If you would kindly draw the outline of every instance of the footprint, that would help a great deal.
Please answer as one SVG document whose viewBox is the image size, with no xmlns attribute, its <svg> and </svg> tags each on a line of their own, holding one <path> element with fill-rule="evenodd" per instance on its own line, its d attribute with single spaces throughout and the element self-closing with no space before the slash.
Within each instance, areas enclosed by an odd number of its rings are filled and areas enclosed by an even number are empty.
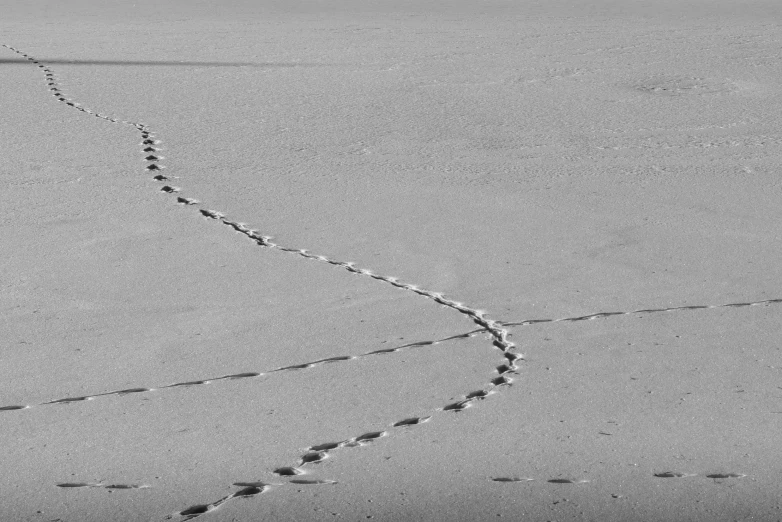
<svg viewBox="0 0 782 522">
<path fill-rule="evenodd" d="M 532 481 L 535 479 L 523 477 L 497 477 L 490 480 L 497 482 L 511 483 L 520 482 Z"/>
<path fill-rule="evenodd" d="M 490 381 L 492 385 L 499 387 L 500 386 L 508 386 L 512 385 L 513 380 L 509 377 L 505 375 L 502 375 Z"/>
<path fill-rule="evenodd" d="M 293 479 L 288 482 L 292 484 L 305 485 L 314 485 L 333 484 L 337 484 L 337 481 L 329 480 L 318 480 L 312 479 L 314 480 L 300 479 Z"/>
<path fill-rule="evenodd" d="M 387 432 L 383 431 L 378 431 L 376 432 L 369 432 L 358 437 L 356 437 L 356 440 L 361 441 L 371 440 L 383 437 L 387 435 Z"/>
<path fill-rule="evenodd" d="M 258 372 L 246 372 L 244 373 L 234 374 L 221 377 L 218 379 L 234 379 L 251 378 L 260 376 L 262 374 Z"/>
<path fill-rule="evenodd" d="M 313 363 L 303 363 L 303 364 L 284 367 L 279 368 L 273 371 L 295 370 L 305 369 L 313 367 Z"/>
<path fill-rule="evenodd" d="M 204 216 L 208 218 L 215 219 L 219 219 L 223 217 L 225 217 L 220 213 L 215 211 L 203 209 L 200 209 L 199 212 Z"/>
<path fill-rule="evenodd" d="M 153 391 L 152 389 L 148 388 L 133 388 L 129 389 L 121 390 L 114 392 L 111 393 L 113 394 L 120 395 L 124 395 L 136 393 L 141 393 Z"/>
<path fill-rule="evenodd" d="M 338 357 L 333 357 L 316 361 L 316 363 L 327 363 L 343 361 L 352 360 L 356 358 L 355 356 L 336 356 Z"/>
<path fill-rule="evenodd" d="M 280 484 L 275 484 L 267 483 L 259 481 L 255 481 L 251 482 L 236 482 L 232 484 L 233 486 L 244 487 L 253 487 L 262 488 L 282 485 Z"/>
<path fill-rule="evenodd" d="M 197 515 L 204 514 L 211 510 L 211 505 L 196 505 L 188 508 L 178 513 L 180 516 L 184 516 Z"/>
<path fill-rule="evenodd" d="M 170 385 L 165 386 L 165 388 L 182 387 L 192 386 L 199 385 L 207 384 L 211 381 L 204 380 L 200 380 L 202 381 L 192 381 L 179 383 L 175 383 Z"/>
<path fill-rule="evenodd" d="M 342 446 L 343 442 L 334 442 L 330 443 L 326 443 L 312 446 L 308 448 L 308 451 L 313 452 L 323 452 L 336 449 Z"/>
<path fill-rule="evenodd" d="M 89 396 L 83 396 L 81 397 L 77 397 L 60 399 L 52 401 L 43 404 L 56 404 L 76 402 L 90 400 L 93 398 Z"/>
<path fill-rule="evenodd" d="M 684 473 L 680 472 L 666 471 L 668 472 L 656 473 L 655 472 L 654 476 L 660 478 L 682 478 L 695 476 L 698 474 L 692 473 Z"/>
<path fill-rule="evenodd" d="M 715 473 L 717 474 L 712 474 L 706 475 L 707 478 L 716 479 L 739 478 L 747 477 L 746 476 L 746 474 L 728 473 Z"/>
<path fill-rule="evenodd" d="M 366 355 L 379 355 L 392 353 L 396 352 L 400 350 L 399 348 L 391 348 L 387 349 L 384 349 L 372 351 L 367 353 Z"/>
<path fill-rule="evenodd" d="M 10 406 L 0 407 L 0 411 L 8 411 L 19 410 L 28 408 L 28 406 L 21 406 L 13 405 L 15 406 Z"/>
<path fill-rule="evenodd" d="M 344 447 L 356 447 L 365 446 L 373 440 L 385 436 L 388 432 L 370 432 L 345 442 L 343 444 Z"/>
<path fill-rule="evenodd" d="M 298 468 L 292 467 L 281 467 L 276 469 L 272 472 L 280 476 L 294 476 L 301 475 L 305 473 L 304 471 Z"/>
<path fill-rule="evenodd" d="M 471 399 L 469 400 L 476 399 L 483 399 L 488 396 L 495 392 L 491 391 L 479 390 L 480 391 L 475 391 L 470 393 L 466 395 L 466 399 Z"/>
<path fill-rule="evenodd" d="M 248 486 L 233 494 L 232 497 L 235 498 L 243 497 L 245 498 L 254 496 L 263 493 L 267 487 Z"/>
<path fill-rule="evenodd" d="M 62 488 L 83 488 L 87 487 L 96 488 L 101 488 L 113 490 L 147 489 L 152 487 L 148 485 L 122 484 L 109 484 L 105 485 L 100 483 L 59 483 L 55 486 Z"/>
<path fill-rule="evenodd" d="M 428 417 L 417 417 L 405 419 L 397 422 L 392 425 L 394 427 L 400 427 L 417 425 L 428 421 L 432 417 L 426 416 Z"/>
<path fill-rule="evenodd" d="M 546 482 L 557 484 L 578 484 L 587 483 L 590 481 L 585 479 L 579 479 L 559 478 L 557 479 L 550 479 Z"/>
<path fill-rule="evenodd" d="M 447 405 L 441 409 L 444 411 L 460 412 L 471 406 L 470 405 L 470 400 L 463 400 L 458 402 Z"/>
<path fill-rule="evenodd" d="M 328 454 L 324 452 L 314 452 L 305 454 L 301 458 L 301 465 L 313 463 L 319 463 L 328 458 Z"/>
<path fill-rule="evenodd" d="M 516 361 L 523 359 L 523 355 L 521 354 L 507 351 L 503 353 L 503 356 L 508 360 L 510 364 L 512 364 Z"/>
</svg>

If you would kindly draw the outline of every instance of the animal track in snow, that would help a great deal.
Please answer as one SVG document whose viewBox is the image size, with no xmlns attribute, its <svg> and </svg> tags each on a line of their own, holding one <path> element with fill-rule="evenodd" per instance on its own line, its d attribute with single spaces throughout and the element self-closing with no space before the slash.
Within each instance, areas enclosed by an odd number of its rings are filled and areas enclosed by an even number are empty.
<svg viewBox="0 0 782 522">
<path fill-rule="evenodd" d="M 113 484 L 91 483 L 59 483 L 55 485 L 61 488 L 101 488 L 115 490 L 146 489 L 152 487 L 148 485 L 124 484 Z"/>
<path fill-rule="evenodd" d="M 420 424 L 428 421 L 432 417 L 426 416 L 428 417 L 415 417 L 402 420 L 397 422 L 392 425 L 394 427 L 401 427 L 412 426 Z"/>
<path fill-rule="evenodd" d="M 533 319 L 509 322 L 502 322 L 502 326 L 523 326 L 546 323 L 571 322 L 600 319 L 612 316 L 635 315 L 642 315 L 683 311 L 728 308 L 734 308 L 754 306 L 782 304 L 782 299 L 767 299 L 758 301 L 709 305 L 691 305 L 661 308 L 642 309 L 627 311 L 601 312 L 583 316 L 558 318 L 554 319 Z"/>
<path fill-rule="evenodd" d="M 715 473 L 706 475 L 706 478 L 714 479 L 716 480 L 720 479 L 737 478 L 742 478 L 746 477 L 746 474 L 728 473 Z"/>
<path fill-rule="evenodd" d="M 70 397 L 55 399 L 37 404 L 0 406 L 0 411 L 11 411 L 27 409 L 34 407 L 58 404 L 73 404 L 91 400 L 102 397 L 127 395 L 133 393 L 145 393 L 160 392 L 172 388 L 192 387 L 212 384 L 223 381 L 229 381 L 262 377 L 269 377 L 289 371 L 297 371 L 314 368 L 322 365 L 349 362 L 362 358 L 391 353 L 397 353 L 407 350 L 427 346 L 435 346 L 447 341 L 472 337 L 478 333 L 468 333 L 444 338 L 439 340 L 409 343 L 392 348 L 380 350 L 375 350 L 356 355 L 336 356 L 298 364 L 280 367 L 264 371 L 235 373 L 220 376 L 173 383 L 154 387 L 140 387 L 124 390 L 118 390 L 77 397 Z"/>
<path fill-rule="evenodd" d="M 669 471 L 665 471 L 667 472 L 655 473 L 654 476 L 658 478 L 683 478 L 696 476 L 698 474 L 690 473 L 677 472 Z"/>
<path fill-rule="evenodd" d="M 249 485 L 243 487 L 238 491 L 223 497 L 216 501 L 208 504 L 197 504 L 188 508 L 165 517 L 164 520 L 172 520 L 177 519 L 181 521 L 186 521 L 195 519 L 205 514 L 212 512 L 228 502 L 237 499 L 248 498 L 256 496 L 261 494 L 268 490 L 271 486 L 267 484 L 261 485 Z"/>
<path fill-rule="evenodd" d="M 299 468 L 293 467 L 282 467 L 274 470 L 273 473 L 279 476 L 294 476 L 301 475 L 305 473 L 305 471 Z"/>
<path fill-rule="evenodd" d="M 489 334 L 492 346 L 501 352 L 506 362 L 496 368 L 496 376 L 489 381 L 486 389 L 470 392 L 463 398 L 435 410 L 445 412 L 462 412 L 478 400 L 483 400 L 501 387 L 511 385 L 522 356 L 514 351 L 515 345 L 508 340 L 509 332 L 505 327 L 547 323 L 583 321 L 622 315 L 654 313 L 711 308 L 748 306 L 781 303 L 782 299 L 709 306 L 690 306 L 622 312 L 604 312 L 578 317 L 530 320 L 513 323 L 502 323 L 487 318 L 485 313 L 431 291 L 400 281 L 393 277 L 375 273 L 350 263 L 311 253 L 307 250 L 278 245 L 268 236 L 263 235 L 244 224 L 230 219 L 222 212 L 201 207 L 200 202 L 193 198 L 176 195 L 176 202 L 185 206 L 194 206 L 202 216 L 226 226 L 250 239 L 260 247 L 275 249 L 309 260 L 326 263 L 364 277 L 369 277 L 402 290 L 412 292 L 463 315 L 477 325 L 480 329 L 438 341 L 416 343 L 395 348 L 377 350 L 356 356 L 341 356 L 280 368 L 266 372 L 250 372 L 209 379 L 185 381 L 156 388 L 132 388 L 86 396 L 57 399 L 39 405 L 78 403 L 103 396 L 148 393 L 163 389 L 201 386 L 220 380 L 251 378 L 289 370 L 303 370 L 321 364 L 341 363 L 362 357 L 394 353 L 406 348 L 432 345 L 438 342 L 469 337 L 478 333 Z M 52 96 L 66 105 L 89 115 L 111 122 L 132 126 L 140 132 L 146 172 L 154 173 L 153 180 L 160 182 L 168 181 L 170 177 L 162 174 L 164 157 L 158 154 L 161 143 L 146 124 L 113 118 L 85 107 L 70 99 L 59 86 L 53 71 L 30 56 L 8 45 L 2 45 L 42 68 Z M 329 456 L 329 452 L 339 449 L 362 446 L 388 435 L 388 431 L 374 431 L 337 443 L 328 443 L 312 446 L 300 457 L 299 467 L 280 467 L 273 471 L 279 476 L 294 476 L 304 473 L 303 466 L 320 463 Z M 636 88 L 646 92 L 680 95 L 684 94 L 725 92 L 725 86 L 705 83 L 699 79 L 678 78 L 660 83 L 648 82 Z M 240 490 L 209 504 L 197 504 L 167 517 L 191 520 L 214 510 L 231 500 L 256 496 L 270 488 L 269 484 L 247 484 Z M 408 428 L 428 421 L 431 416 L 405 418 L 392 424 L 392 428 Z M 307 484 L 326 484 L 334 481 L 296 479 L 290 483 Z M 587 481 L 561 478 L 547 481 L 558 484 L 575 484 Z M 11 411 L 29 409 L 29 405 L 0 406 L 0 411 Z M 165 184 L 159 191 L 170 194 L 178 194 L 182 189 Z M 66 484 L 59 487 L 108 487 L 98 484 L 84 483 Z M 707 475 L 713 479 L 738 478 L 742 475 L 730 474 Z M 522 481 L 526 479 L 499 478 L 491 480 L 498 482 Z"/>
</svg>

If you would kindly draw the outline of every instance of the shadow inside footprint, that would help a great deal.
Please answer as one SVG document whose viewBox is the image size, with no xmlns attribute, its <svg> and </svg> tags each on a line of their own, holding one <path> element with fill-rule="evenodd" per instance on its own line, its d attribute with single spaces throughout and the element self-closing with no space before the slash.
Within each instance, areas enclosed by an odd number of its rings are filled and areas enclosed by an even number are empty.
<svg viewBox="0 0 782 522">
<path fill-rule="evenodd" d="M 327 454 L 323 452 L 314 452 L 312 453 L 307 453 L 301 457 L 301 463 L 304 464 L 314 463 L 318 463 L 322 461 L 327 458 Z"/>
<path fill-rule="evenodd" d="M 331 450 L 339 448 L 342 444 L 342 442 L 334 442 L 330 443 L 326 443 L 312 446 L 307 449 L 312 452 L 322 452 Z"/>
<path fill-rule="evenodd" d="M 400 427 L 417 425 L 427 421 L 431 417 L 423 417 L 419 418 L 410 418 L 402 420 L 397 422 L 392 425 L 394 427 Z"/>
<path fill-rule="evenodd" d="M 712 474 L 706 475 L 707 478 L 716 479 L 738 478 L 742 478 L 746 476 L 745 474 L 729 473 L 715 473 L 717 474 Z"/>
<path fill-rule="evenodd" d="M 0 407 L 0 411 L 9 411 L 25 409 L 28 407 L 26 406 L 18 406 L 14 405 L 16 406 L 10 406 Z"/>
<path fill-rule="evenodd" d="M 263 493 L 265 487 L 252 486 L 248 486 L 233 494 L 233 497 L 251 497 Z"/>
<path fill-rule="evenodd" d="M 179 512 L 179 515 L 184 516 L 193 515 L 197 515 L 207 513 L 210 509 L 210 505 L 196 505 Z"/>
<path fill-rule="evenodd" d="M 656 473 L 655 472 L 654 476 L 660 478 L 680 478 L 696 476 L 696 474 L 692 473 L 687 473 L 667 471 L 668 472 Z"/>
<path fill-rule="evenodd" d="M 294 476 L 301 475 L 305 472 L 297 468 L 293 467 L 281 467 L 276 469 L 272 472 L 280 476 Z"/>
</svg>

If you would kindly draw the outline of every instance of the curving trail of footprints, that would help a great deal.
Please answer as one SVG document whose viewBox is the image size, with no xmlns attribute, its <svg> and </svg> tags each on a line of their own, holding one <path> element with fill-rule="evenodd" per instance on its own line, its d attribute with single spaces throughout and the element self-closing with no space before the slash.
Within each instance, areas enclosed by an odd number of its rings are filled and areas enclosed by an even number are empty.
<svg viewBox="0 0 782 522">
<path fill-rule="evenodd" d="M 511 385 L 522 355 L 514 351 L 516 346 L 508 340 L 509 333 L 506 327 L 549 323 L 585 321 L 623 315 L 646 314 L 692 310 L 780 304 L 782 299 L 771 299 L 753 302 L 673 307 L 616 312 L 600 312 L 586 316 L 501 322 L 488 319 L 484 312 L 447 298 L 440 294 L 356 266 L 352 263 L 336 260 L 304 250 L 279 245 L 245 224 L 229 219 L 224 213 L 203 207 L 198 200 L 180 195 L 183 189 L 169 184 L 171 178 L 163 174 L 165 166 L 161 164 L 161 142 L 146 124 L 113 118 L 84 107 L 68 98 L 59 87 L 52 70 L 34 58 L 8 45 L 2 46 L 24 57 L 43 71 L 51 94 L 59 101 L 86 114 L 111 122 L 132 126 L 140 133 L 140 145 L 146 164 L 144 168 L 154 181 L 161 183 L 159 191 L 175 197 L 178 204 L 194 207 L 203 217 L 228 227 L 262 247 L 275 249 L 309 260 L 325 263 L 424 297 L 465 316 L 480 328 L 468 332 L 433 341 L 425 341 L 353 355 L 338 356 L 259 372 L 245 372 L 211 378 L 175 383 L 153 388 L 138 387 L 83 396 L 61 398 L 38 404 L 0 406 L 0 411 L 24 410 L 36 406 L 79 403 L 101 397 L 155 392 L 174 388 L 199 386 L 217 382 L 260 377 L 288 371 L 302 370 L 324 364 L 339 363 L 370 356 L 387 354 L 485 334 L 502 354 L 504 362 L 495 369 L 494 375 L 482 388 L 469 393 L 459 400 L 436 409 L 432 414 L 439 412 L 457 413 L 495 393 L 499 387 Z M 336 484 L 329 480 L 293 478 L 307 473 L 309 467 L 324 461 L 336 450 L 364 446 L 391 434 L 392 430 L 407 429 L 430 421 L 431 416 L 405 418 L 393 423 L 386 430 L 367 432 L 349 439 L 312 445 L 300 457 L 296 465 L 275 468 L 272 473 L 288 480 L 287 484 L 306 485 Z M 268 491 L 271 487 L 284 485 L 253 481 L 232 483 L 240 490 L 207 504 L 197 504 L 164 517 L 165 520 L 192 520 L 213 511 L 229 501 L 251 498 Z M 55 486 L 64 488 L 142 489 L 150 487 L 145 485 L 86 483 L 60 483 Z M 514 477 L 496 477 L 489 480 L 502 483 L 527 482 L 535 479 Z M 555 478 L 546 481 L 553 484 L 579 484 L 589 481 L 567 478 Z M 687 473 L 663 472 L 653 475 L 659 478 L 678 478 L 695 476 Z M 716 473 L 706 476 L 713 479 L 741 478 L 746 475 L 734 473 Z"/>
<path fill-rule="evenodd" d="M 271 241 L 271 237 L 263 235 L 244 224 L 230 219 L 222 212 L 205 208 L 195 199 L 178 195 L 182 189 L 165 183 L 159 190 L 163 192 L 174 195 L 178 204 L 195 207 L 202 216 L 226 226 L 243 235 L 261 247 L 276 249 L 302 258 L 332 265 L 358 275 L 371 278 L 400 289 L 414 293 L 455 311 L 465 316 L 490 335 L 493 347 L 501 351 L 506 362 L 497 368 L 498 376 L 490 381 L 489 388 L 511 384 L 509 375 L 518 369 L 517 362 L 523 356 L 513 351 L 515 345 L 508 340 L 509 332 L 497 322 L 486 317 L 485 312 L 447 298 L 439 293 L 420 288 L 415 285 L 401 282 L 396 278 L 374 273 L 369 270 L 356 267 L 354 263 L 336 260 L 301 249 L 278 245 Z M 113 118 L 85 107 L 71 100 L 62 92 L 52 70 L 31 56 L 13 47 L 3 44 L 4 47 L 20 55 L 43 71 L 50 91 L 57 100 L 83 113 L 115 123 L 131 126 L 140 133 L 142 150 L 146 162 L 145 171 L 153 175 L 152 179 L 159 182 L 167 182 L 171 179 L 162 173 L 164 168 L 160 163 L 162 157 L 158 155 L 160 142 L 146 124 Z M 319 451 L 311 450 L 302 455 L 298 467 L 291 473 L 280 472 L 289 468 L 277 468 L 278 475 L 298 474 L 303 466 L 320 462 L 328 457 L 328 451 L 342 447 L 362 446 L 377 438 L 387 435 L 386 431 L 367 433 L 337 444 L 332 448 Z M 194 506 L 173 515 L 189 520 L 211 511 L 228 501 L 238 497 L 252 496 L 264 492 L 263 488 L 249 487 L 210 504 Z M 482 399 L 489 395 L 492 390 L 480 390 L 469 394 L 459 401 L 442 407 L 442 411 L 459 412 L 469 407 L 473 401 Z M 424 419 L 406 419 L 395 424 L 397 428 L 405 428 L 420 423 Z M 113 395 L 149 392 L 151 388 L 134 388 L 109 393 Z M 95 396 L 83 396 L 56 400 L 52 403 L 82 402 Z M 5 410 L 25 409 L 25 406 L 6 406 Z"/>
</svg>

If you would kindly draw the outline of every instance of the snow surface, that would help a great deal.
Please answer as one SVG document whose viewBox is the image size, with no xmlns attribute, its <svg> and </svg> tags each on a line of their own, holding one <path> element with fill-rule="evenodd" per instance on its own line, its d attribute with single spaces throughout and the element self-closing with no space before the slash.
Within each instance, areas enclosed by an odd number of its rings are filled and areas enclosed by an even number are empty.
<svg viewBox="0 0 782 522">
<path fill-rule="evenodd" d="M 2 151 L 0 205 L 0 407 L 26 407 L 0 411 L 1 521 L 254 520 L 777 520 L 780 516 L 782 405 L 780 186 L 782 94 L 782 4 L 775 1 L 447 1 L 425 0 L 192 1 L 0 0 L 0 83 Z M 281 467 L 300 467 L 300 477 L 274 474 Z"/>
</svg>

